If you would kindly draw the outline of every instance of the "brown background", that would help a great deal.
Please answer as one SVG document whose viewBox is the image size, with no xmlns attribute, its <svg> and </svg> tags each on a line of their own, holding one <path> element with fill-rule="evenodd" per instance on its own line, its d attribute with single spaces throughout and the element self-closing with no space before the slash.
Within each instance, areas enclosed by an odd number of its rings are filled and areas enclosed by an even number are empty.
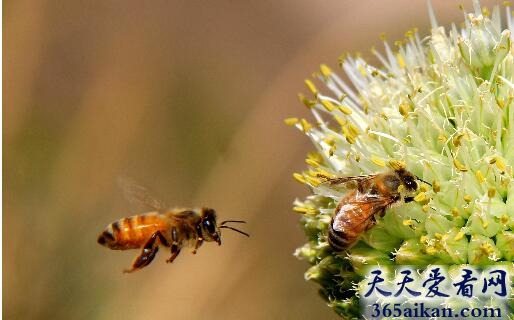
<svg viewBox="0 0 514 320">
<path fill-rule="evenodd" d="M 302 280 L 306 265 L 291 254 L 304 240 L 291 206 L 293 198 L 306 196 L 308 190 L 291 179 L 292 172 L 302 170 L 304 155 L 313 148 L 305 136 L 282 123 L 285 117 L 307 115 L 295 94 L 304 90 L 303 81 L 324 62 L 335 68 L 340 53 L 360 51 L 370 58 L 370 47 L 382 48 L 378 35 L 385 31 L 391 41 L 402 38 L 404 32 L 415 26 L 427 31 L 428 21 L 425 1 L 189 1 L 15 1 L 4 1 L 4 93 L 3 314 L 5 319 L 328 319 L 336 318 L 317 295 L 317 286 Z M 96 244 L 97 234 L 109 223 L 131 213 L 115 182 L 120 175 L 129 175 L 154 190 L 170 204 L 186 206 L 210 206 L 216 208 L 222 218 L 239 218 L 249 220 L 244 229 L 251 233 L 250 239 L 225 231 L 221 248 L 207 242 L 195 257 L 185 250 L 171 266 L 163 262 L 169 254 L 163 249 L 149 268 L 132 275 L 121 274 L 138 252 L 110 251 Z M 433 1 L 440 22 L 463 21 L 457 5 L 462 1 Z"/>
</svg>

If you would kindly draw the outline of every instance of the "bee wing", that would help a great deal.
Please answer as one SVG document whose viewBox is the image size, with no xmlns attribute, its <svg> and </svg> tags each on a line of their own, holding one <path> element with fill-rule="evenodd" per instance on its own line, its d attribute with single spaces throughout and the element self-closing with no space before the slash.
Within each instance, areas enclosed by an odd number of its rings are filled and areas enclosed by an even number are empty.
<svg viewBox="0 0 514 320">
<path fill-rule="evenodd" d="M 129 202 L 133 210 L 137 210 L 139 212 L 149 209 L 155 210 L 161 212 L 165 212 L 168 208 L 165 202 L 162 201 L 153 196 L 152 192 L 148 189 L 139 184 L 133 179 L 125 176 L 120 176 L 122 177 L 118 177 L 118 184 L 122 191 L 124 196 Z"/>
<path fill-rule="evenodd" d="M 375 224 L 369 221 L 374 218 L 376 214 L 382 214 L 387 208 L 387 207 L 396 202 L 396 199 L 392 197 L 387 197 L 379 196 L 371 194 L 357 194 L 356 196 L 351 198 L 346 201 L 346 205 L 347 205 L 353 210 L 358 210 L 359 214 L 352 215 L 353 223 L 354 227 L 350 229 L 362 229 L 361 224 L 367 224 L 367 227 L 363 229 L 367 230 Z"/>
<path fill-rule="evenodd" d="M 346 188 L 353 189 L 360 189 L 361 192 L 365 191 L 364 185 L 369 185 L 371 180 L 377 176 L 375 175 L 362 175 L 358 176 L 351 176 L 331 178 L 332 177 L 323 177 L 325 183 L 330 183 L 331 185 L 338 184 L 343 184 Z"/>
</svg>

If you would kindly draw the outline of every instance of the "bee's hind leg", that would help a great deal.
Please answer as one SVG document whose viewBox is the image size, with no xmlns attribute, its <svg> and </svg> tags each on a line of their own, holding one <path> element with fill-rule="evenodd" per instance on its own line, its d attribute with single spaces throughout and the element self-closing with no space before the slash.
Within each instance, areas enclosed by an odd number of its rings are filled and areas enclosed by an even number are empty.
<svg viewBox="0 0 514 320">
<path fill-rule="evenodd" d="M 161 233 L 160 231 L 156 231 L 150 238 L 146 243 L 143 248 L 140 255 L 134 260 L 130 269 L 125 269 L 123 273 L 130 273 L 141 269 L 151 263 L 159 249 L 159 243 L 155 240 L 159 239 L 163 245 L 167 245 L 167 241 Z"/>
</svg>

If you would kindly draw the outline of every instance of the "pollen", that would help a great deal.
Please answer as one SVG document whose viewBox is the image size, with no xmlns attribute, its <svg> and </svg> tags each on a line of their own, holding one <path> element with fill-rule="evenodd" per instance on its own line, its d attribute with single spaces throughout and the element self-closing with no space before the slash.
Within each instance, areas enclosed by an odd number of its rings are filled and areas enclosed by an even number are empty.
<svg viewBox="0 0 514 320">
<path fill-rule="evenodd" d="M 310 109 L 316 105 L 316 102 L 308 99 L 306 96 L 299 92 L 298 97 L 301 103 L 305 105 L 308 109 Z"/>
<path fill-rule="evenodd" d="M 490 198 L 490 199 L 495 197 L 496 191 L 496 189 L 494 188 L 488 188 L 488 198 Z"/>
<path fill-rule="evenodd" d="M 453 162 L 454 165 L 456 169 L 457 169 L 462 172 L 467 172 L 468 170 L 468 168 L 464 165 L 457 159 L 454 159 Z"/>
<path fill-rule="evenodd" d="M 386 162 L 382 159 L 374 155 L 372 155 L 370 160 L 376 165 L 380 167 L 386 167 Z"/>
<path fill-rule="evenodd" d="M 338 108 L 338 110 L 342 112 L 342 113 L 346 115 L 350 115 L 352 114 L 352 110 L 348 107 L 343 105 L 339 105 Z"/>
<path fill-rule="evenodd" d="M 455 236 L 453 240 L 458 241 L 462 239 L 465 235 L 465 233 L 461 231 L 459 231 Z"/>
<path fill-rule="evenodd" d="M 308 212 L 307 208 L 303 207 L 295 206 L 294 208 L 293 206 L 293 211 L 298 212 L 296 213 L 306 214 Z"/>
<path fill-rule="evenodd" d="M 410 105 L 405 103 L 403 103 L 399 105 L 398 110 L 401 115 L 405 118 L 409 117 L 408 116 L 411 111 Z"/>
<path fill-rule="evenodd" d="M 320 66 L 320 70 L 323 76 L 327 78 L 332 74 L 332 70 L 325 64 L 321 64 Z"/>
<path fill-rule="evenodd" d="M 311 123 L 310 123 L 305 119 L 302 118 L 300 121 L 300 124 L 302 128 L 303 132 L 307 132 L 313 127 Z"/>
<path fill-rule="evenodd" d="M 308 89 L 313 95 L 317 95 L 318 93 L 318 91 L 316 87 L 312 81 L 308 79 L 307 78 L 304 82 Z"/>
<path fill-rule="evenodd" d="M 393 159 L 389 161 L 388 160 L 388 165 L 391 169 L 395 170 L 399 170 L 407 168 L 406 167 L 406 163 L 403 161 Z"/>
<path fill-rule="evenodd" d="M 441 187 L 440 183 L 436 180 L 435 179 L 432 183 L 432 188 L 435 193 L 437 193 L 441 191 Z"/>
<path fill-rule="evenodd" d="M 299 119 L 294 117 L 290 118 L 286 118 L 284 121 L 285 124 L 291 126 L 292 126 L 296 125 L 299 121 Z"/>
<path fill-rule="evenodd" d="M 326 110 L 330 112 L 334 110 L 335 110 L 335 106 L 328 100 L 321 100 L 321 103 Z"/>
<path fill-rule="evenodd" d="M 483 174 L 480 170 L 477 170 L 475 174 L 476 177 L 479 182 L 480 183 L 484 183 L 486 180 Z"/>
<path fill-rule="evenodd" d="M 414 202 L 415 201 L 419 203 L 422 203 L 428 201 L 429 199 L 425 193 L 423 192 L 418 193 L 414 198 Z"/>
<path fill-rule="evenodd" d="M 294 179 L 303 184 L 306 184 L 306 180 L 302 174 L 298 173 L 294 173 L 293 176 Z"/>
</svg>

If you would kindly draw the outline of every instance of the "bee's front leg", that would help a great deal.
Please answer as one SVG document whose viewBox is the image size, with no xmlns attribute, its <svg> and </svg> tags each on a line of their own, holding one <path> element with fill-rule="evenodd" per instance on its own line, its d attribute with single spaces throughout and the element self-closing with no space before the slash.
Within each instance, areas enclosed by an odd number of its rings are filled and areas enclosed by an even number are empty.
<svg viewBox="0 0 514 320">
<path fill-rule="evenodd" d="M 202 237 L 198 237 L 196 241 L 195 246 L 192 252 L 194 254 L 196 254 L 198 248 L 202 245 L 203 241 L 203 238 Z"/>
<path fill-rule="evenodd" d="M 203 241 L 202 230 L 200 224 L 199 224 L 197 225 L 196 226 L 197 238 L 195 244 L 195 246 L 192 252 L 194 254 L 196 254 L 198 248 L 202 245 Z"/>
<path fill-rule="evenodd" d="M 159 243 L 155 240 L 159 239 L 165 246 L 168 243 L 160 231 L 156 231 L 150 238 L 146 243 L 143 248 L 140 255 L 133 261 L 131 269 L 125 269 L 123 273 L 130 273 L 141 269 L 151 263 L 159 249 Z"/>
</svg>

